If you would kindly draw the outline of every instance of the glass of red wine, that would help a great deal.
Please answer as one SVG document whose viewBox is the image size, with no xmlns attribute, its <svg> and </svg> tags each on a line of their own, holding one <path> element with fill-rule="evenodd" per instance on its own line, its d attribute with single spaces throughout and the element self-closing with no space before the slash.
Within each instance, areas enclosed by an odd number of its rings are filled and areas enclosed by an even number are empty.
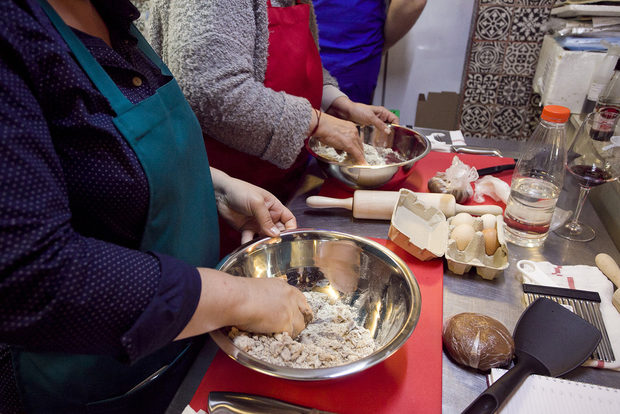
<svg viewBox="0 0 620 414">
<path fill-rule="evenodd" d="M 555 230 L 556 234 L 564 238 L 575 241 L 588 241 L 594 239 L 595 231 L 589 226 L 578 221 L 584 204 L 591 188 L 616 180 L 620 173 L 620 147 L 611 144 L 611 139 L 620 114 L 616 111 L 605 114 L 604 123 L 601 122 L 601 113 L 592 113 L 588 115 L 579 128 L 568 151 L 566 169 L 576 180 L 579 184 L 580 190 L 578 201 L 571 219 L 563 226 Z M 611 127 L 611 132 L 607 130 Z"/>
</svg>

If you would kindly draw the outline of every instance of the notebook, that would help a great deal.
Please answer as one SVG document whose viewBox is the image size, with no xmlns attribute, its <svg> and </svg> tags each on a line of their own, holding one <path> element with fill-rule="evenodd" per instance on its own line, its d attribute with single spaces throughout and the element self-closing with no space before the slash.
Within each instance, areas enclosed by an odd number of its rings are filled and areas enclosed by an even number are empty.
<svg viewBox="0 0 620 414">
<path fill-rule="evenodd" d="M 520 386 L 516 391 L 505 403 L 497 413 L 504 414 L 541 413 L 552 414 L 556 413 L 561 414 L 581 413 L 614 414 L 620 412 L 620 389 L 611 388 L 563 379 L 537 375 L 530 375 Z M 487 378 L 490 385 L 505 373 L 504 369 L 493 368 Z"/>
</svg>

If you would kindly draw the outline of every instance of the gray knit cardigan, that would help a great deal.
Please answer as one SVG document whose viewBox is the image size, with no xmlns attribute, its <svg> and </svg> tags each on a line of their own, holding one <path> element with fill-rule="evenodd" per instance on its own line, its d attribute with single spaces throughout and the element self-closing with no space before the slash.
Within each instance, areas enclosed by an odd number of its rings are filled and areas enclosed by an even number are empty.
<svg viewBox="0 0 620 414">
<path fill-rule="evenodd" d="M 268 35 L 267 0 L 149 0 L 149 12 L 144 23 L 146 37 L 171 69 L 199 120 L 204 134 L 216 139 L 233 148 L 261 158 L 283 168 L 291 165 L 303 146 L 305 137 L 310 125 L 312 110 L 308 100 L 281 92 L 276 92 L 263 85 L 267 63 Z M 318 37 L 314 11 L 310 0 L 301 0 L 311 6 L 310 27 L 316 42 Z M 324 92 L 338 85 L 324 68 Z M 272 6 L 288 7 L 294 4 L 295 0 L 272 0 Z"/>
</svg>

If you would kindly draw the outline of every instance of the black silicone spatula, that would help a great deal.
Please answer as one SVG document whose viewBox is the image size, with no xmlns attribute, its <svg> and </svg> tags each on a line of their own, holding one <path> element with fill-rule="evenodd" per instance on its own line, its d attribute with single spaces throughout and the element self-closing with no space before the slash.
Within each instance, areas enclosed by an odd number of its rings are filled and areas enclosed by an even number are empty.
<svg viewBox="0 0 620 414">
<path fill-rule="evenodd" d="M 514 332 L 516 363 L 513 367 L 494 383 L 465 409 L 462 413 L 493 413 L 530 374 L 536 374 L 556 377 L 564 374 L 578 367 L 586 361 L 601 340 L 601 334 L 598 329 L 580 317 L 556 302 L 545 298 L 540 298 L 535 301 L 524 311 L 516 325 Z"/>
</svg>

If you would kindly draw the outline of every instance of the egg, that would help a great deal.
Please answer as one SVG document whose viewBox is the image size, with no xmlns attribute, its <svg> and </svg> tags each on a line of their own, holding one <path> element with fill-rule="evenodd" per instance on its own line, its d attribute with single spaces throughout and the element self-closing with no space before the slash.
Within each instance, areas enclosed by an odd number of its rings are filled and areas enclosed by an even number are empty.
<svg viewBox="0 0 620 414">
<path fill-rule="evenodd" d="M 483 229 L 488 229 L 495 228 L 496 226 L 496 216 L 491 214 L 485 214 L 480 217 L 482 221 L 483 225 Z"/>
<path fill-rule="evenodd" d="M 468 213 L 462 212 L 456 215 L 452 218 L 451 223 L 455 228 L 462 224 L 466 224 L 470 226 L 473 226 L 474 220 L 473 216 Z"/>
<path fill-rule="evenodd" d="M 464 250 L 472 240 L 475 233 L 473 226 L 469 224 L 465 223 L 457 226 L 452 230 L 451 237 L 456 242 L 458 250 Z"/>
<path fill-rule="evenodd" d="M 485 244 L 485 253 L 490 256 L 494 254 L 497 249 L 500 245 L 497 236 L 497 232 L 495 228 L 488 228 L 482 230 L 482 232 Z"/>
</svg>

